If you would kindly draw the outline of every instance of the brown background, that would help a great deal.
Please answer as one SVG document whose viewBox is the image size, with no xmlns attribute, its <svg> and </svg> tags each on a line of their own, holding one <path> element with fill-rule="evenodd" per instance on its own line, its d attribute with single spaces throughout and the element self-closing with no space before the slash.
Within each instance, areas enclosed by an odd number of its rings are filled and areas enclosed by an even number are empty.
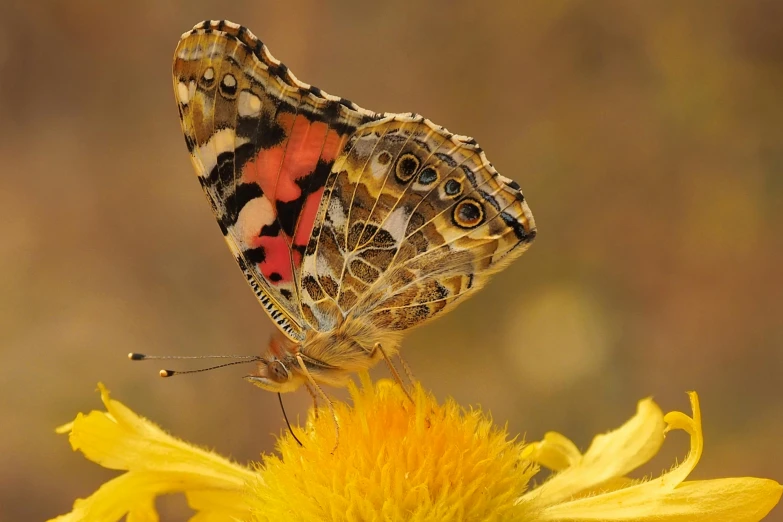
<svg viewBox="0 0 783 522">
<path fill-rule="evenodd" d="M 69 511 L 74 498 L 86 495 L 114 474 L 84 460 L 52 428 L 99 405 L 95 382 L 104 381 L 117 397 L 177 435 L 245 461 L 271 449 L 283 422 L 274 396 L 243 383 L 244 367 L 166 381 L 156 378 L 157 364 L 130 364 L 124 357 L 128 351 L 175 354 L 258 353 L 273 328 L 244 282 L 220 236 L 188 161 L 171 89 L 170 64 L 178 36 L 204 18 L 225 18 L 248 26 L 302 79 L 374 110 L 415 111 L 480 142 L 499 171 L 521 183 L 539 225 L 539 237 L 529 252 L 454 313 L 409 335 L 402 350 L 418 376 L 436 395 L 486 407 L 498 422 L 534 440 L 548 430 L 562 431 L 584 448 L 594 434 L 616 426 L 632 414 L 637 400 L 652 394 L 666 410 L 687 408 L 686 390 L 699 391 L 703 405 L 706 452 L 694 478 L 753 475 L 783 480 L 783 318 L 783 205 L 783 3 L 776 1 L 636 1 L 434 2 L 211 2 L 4 1 L 0 5 L 0 156 L 3 160 L 0 181 L 0 408 L 0 520 L 37 520 Z M 675 435 L 645 472 L 657 473 L 685 454 L 686 437 Z M 291 415 L 301 415 L 310 402 L 304 391 L 285 398 Z M 183 516 L 181 499 L 161 503 L 170 520 Z M 780 507 L 768 519 L 783 521 Z"/>
</svg>

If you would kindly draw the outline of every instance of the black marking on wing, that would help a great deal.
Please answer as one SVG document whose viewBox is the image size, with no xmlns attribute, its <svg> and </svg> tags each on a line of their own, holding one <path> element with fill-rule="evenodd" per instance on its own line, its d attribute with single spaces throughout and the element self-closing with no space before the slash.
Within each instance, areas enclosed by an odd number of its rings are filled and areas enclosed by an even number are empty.
<svg viewBox="0 0 783 522">
<path fill-rule="evenodd" d="M 281 229 L 280 223 L 276 219 L 272 224 L 268 225 L 264 225 L 259 232 L 258 236 L 277 236 Z"/>
<path fill-rule="evenodd" d="M 218 155 L 216 164 L 211 171 L 202 185 L 213 189 L 217 192 L 219 197 L 223 197 L 225 190 L 234 185 L 235 170 L 240 171 L 243 165 L 255 156 L 257 150 L 252 143 L 247 143 L 238 147 L 233 151 L 229 151 L 223 152 Z"/>
<path fill-rule="evenodd" d="M 235 152 L 231 151 L 221 152 L 217 157 L 216 164 L 207 177 L 207 184 L 211 187 L 225 187 L 234 181 L 234 168 Z"/>
<path fill-rule="evenodd" d="M 246 36 L 247 31 L 248 31 L 246 27 L 242 26 L 240 26 L 237 31 L 237 35 L 236 36 L 237 40 L 243 41 Z"/>
<path fill-rule="evenodd" d="M 244 257 L 248 262 L 257 264 L 265 261 L 266 257 L 265 249 L 260 246 L 255 248 L 247 249 L 242 253 Z"/>
<path fill-rule="evenodd" d="M 331 164 L 319 159 L 313 172 L 306 176 L 295 181 L 301 191 L 300 197 L 289 202 L 277 201 L 275 205 L 278 218 L 283 231 L 290 237 L 294 236 L 298 222 L 299 216 L 308 197 L 314 192 L 323 187 L 329 175 L 331 168 Z"/>
<path fill-rule="evenodd" d="M 477 187 L 477 184 L 475 174 L 468 166 L 463 164 L 459 167 L 462 169 L 470 183 L 473 188 Z"/>
<path fill-rule="evenodd" d="M 289 69 L 285 64 L 281 63 L 276 65 L 272 65 L 269 69 L 270 74 L 278 77 L 286 81 L 286 83 L 290 83 L 290 79 L 288 75 Z"/>
<path fill-rule="evenodd" d="M 260 117 L 240 117 L 237 122 L 236 133 L 237 137 L 251 139 L 256 147 L 256 151 L 263 149 L 267 149 L 278 145 L 284 141 L 287 137 L 285 130 L 270 113 L 263 112 Z"/>
<path fill-rule="evenodd" d="M 497 211 L 501 211 L 501 207 L 496 198 L 492 195 L 483 190 L 478 190 L 479 195 L 486 201 L 492 205 Z"/>
<path fill-rule="evenodd" d="M 520 185 L 515 181 L 510 179 L 506 182 L 506 185 L 514 190 L 518 191 L 522 190 L 521 189 Z"/>
<path fill-rule="evenodd" d="M 526 241 L 528 242 L 534 239 L 536 234 L 534 230 L 529 233 L 526 232 L 522 224 L 515 218 L 511 215 L 505 212 L 501 212 L 500 216 L 506 225 L 512 228 L 516 237 L 521 241 Z"/>
<path fill-rule="evenodd" d="M 458 165 L 456 161 L 449 155 L 444 153 L 438 152 L 437 152 L 433 155 L 436 157 L 448 165 L 448 166 L 452 168 L 456 168 Z"/>
</svg>

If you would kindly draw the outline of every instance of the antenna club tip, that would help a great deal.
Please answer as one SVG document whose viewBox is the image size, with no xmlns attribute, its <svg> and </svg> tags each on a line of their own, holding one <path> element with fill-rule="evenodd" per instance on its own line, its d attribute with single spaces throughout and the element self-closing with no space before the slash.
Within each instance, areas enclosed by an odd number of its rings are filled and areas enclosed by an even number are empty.
<svg viewBox="0 0 783 522">
<path fill-rule="evenodd" d="M 140 353 L 130 352 L 127 357 L 131 360 L 141 360 L 145 359 L 145 355 Z"/>
<path fill-rule="evenodd" d="M 166 370 L 164 369 L 159 372 L 160 377 L 164 378 L 172 376 L 175 372 L 172 370 Z"/>
</svg>

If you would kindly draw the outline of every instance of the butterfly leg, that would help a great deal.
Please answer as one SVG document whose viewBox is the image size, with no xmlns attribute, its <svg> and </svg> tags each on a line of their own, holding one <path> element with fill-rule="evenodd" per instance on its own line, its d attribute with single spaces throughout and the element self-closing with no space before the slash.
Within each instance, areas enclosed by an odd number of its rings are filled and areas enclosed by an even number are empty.
<svg viewBox="0 0 783 522">
<path fill-rule="evenodd" d="M 332 402 L 315 381 L 310 373 L 307 369 L 301 356 L 297 353 L 296 358 L 298 363 L 302 371 L 307 378 L 310 384 L 326 402 L 329 409 L 332 415 L 334 423 L 336 437 L 334 446 L 331 453 L 334 454 L 338 446 L 339 440 L 339 426 L 335 410 Z"/>
<path fill-rule="evenodd" d="M 408 364 L 402 357 L 398 351 L 397 357 L 409 381 L 412 385 L 417 381 L 414 376 Z"/>
<path fill-rule="evenodd" d="M 390 370 L 393 376 L 397 382 L 401 387 L 412 404 L 416 404 L 413 399 L 401 378 L 396 368 L 393 363 L 390 359 L 380 343 L 376 343 L 373 348 L 373 352 L 380 351 Z"/>
<path fill-rule="evenodd" d="M 314 418 L 318 420 L 318 404 L 317 395 L 315 391 L 312 387 L 309 382 L 306 382 L 305 385 L 306 388 L 313 400 L 313 404 Z"/>
</svg>

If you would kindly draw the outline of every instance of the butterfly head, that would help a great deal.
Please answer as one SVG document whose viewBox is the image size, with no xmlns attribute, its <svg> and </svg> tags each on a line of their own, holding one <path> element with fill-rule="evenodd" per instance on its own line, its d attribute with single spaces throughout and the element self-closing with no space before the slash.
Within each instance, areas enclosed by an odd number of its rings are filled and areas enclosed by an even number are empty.
<svg viewBox="0 0 783 522">
<path fill-rule="evenodd" d="M 304 381 L 297 370 L 298 366 L 296 358 L 296 346 L 275 335 L 270 342 L 268 350 L 258 361 L 255 372 L 245 378 L 250 382 L 268 391 L 283 393 L 296 390 Z"/>
<path fill-rule="evenodd" d="M 280 359 L 273 357 L 264 357 L 258 362 L 256 372 L 244 378 L 251 383 L 268 391 L 283 393 L 296 390 L 302 383 L 302 379 L 299 377 L 298 372 L 293 371 L 296 361 Z"/>
</svg>

